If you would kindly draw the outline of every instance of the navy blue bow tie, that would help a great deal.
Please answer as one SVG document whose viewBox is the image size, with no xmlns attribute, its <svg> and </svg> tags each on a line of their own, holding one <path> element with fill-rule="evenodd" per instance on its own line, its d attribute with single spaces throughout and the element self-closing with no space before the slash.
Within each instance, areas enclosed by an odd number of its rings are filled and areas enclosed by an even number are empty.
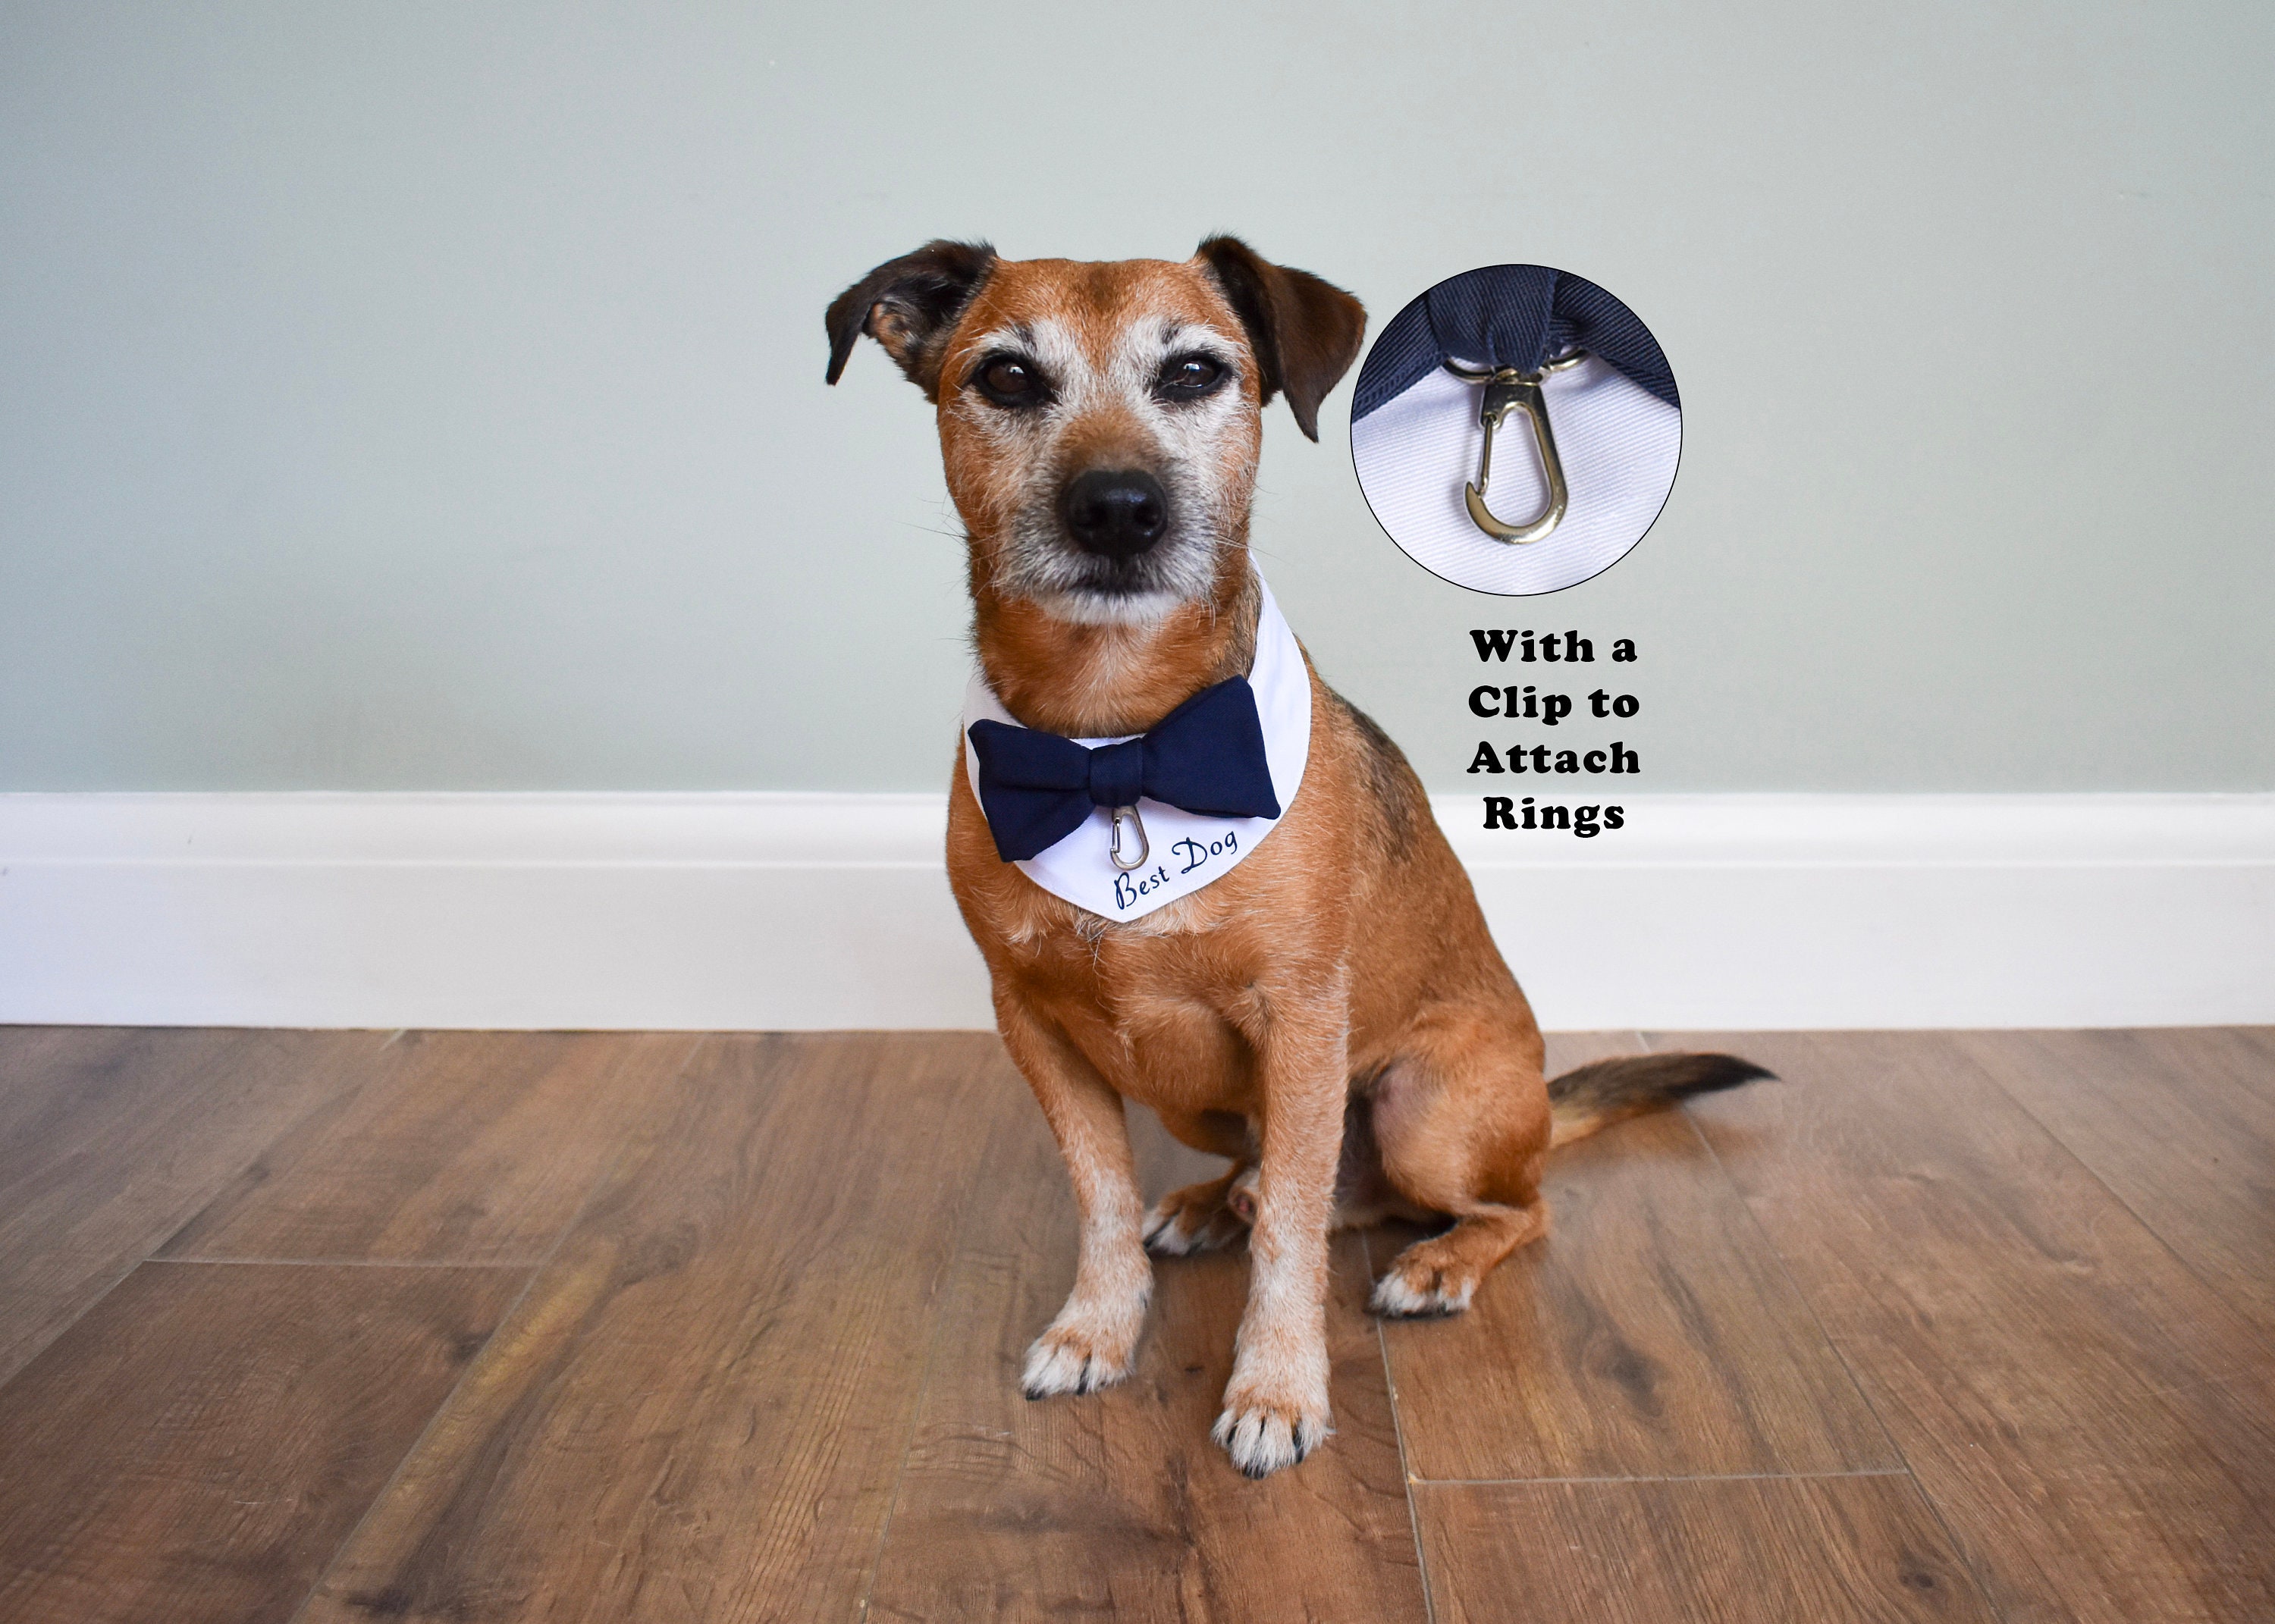
<svg viewBox="0 0 2275 1624">
<path fill-rule="evenodd" d="M 1221 817 L 1280 817 L 1254 695 L 1245 677 L 1235 677 L 1199 691 L 1140 737 L 1091 748 L 1059 735 L 984 719 L 972 723 L 967 735 L 978 758 L 979 797 L 1000 856 L 1006 863 L 1033 857 L 1075 831 L 1096 808 L 1131 807 L 1143 797 L 1193 813 Z"/>
</svg>

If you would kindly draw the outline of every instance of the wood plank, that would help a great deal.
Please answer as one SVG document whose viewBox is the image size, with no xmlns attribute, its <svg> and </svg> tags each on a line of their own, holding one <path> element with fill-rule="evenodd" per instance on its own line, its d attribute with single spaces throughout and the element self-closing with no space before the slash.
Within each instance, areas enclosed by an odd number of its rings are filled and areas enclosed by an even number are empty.
<svg viewBox="0 0 2275 1624">
<path fill-rule="evenodd" d="M 684 1033 L 406 1032 L 386 1046 L 357 1088 L 276 1143 L 166 1243 L 170 1257 L 382 1259 L 494 1264 L 540 1262 L 622 1147 L 628 1129 L 692 1054 L 699 1039 Z"/>
<path fill-rule="evenodd" d="M 0 1383 L 8 1379 L 295 1122 L 346 1091 L 386 1039 L 383 1033 L 0 1026 Z"/>
<path fill-rule="evenodd" d="M 1077 1220 L 1065 1174 L 1040 1114 L 1030 1107 L 1001 1124 L 986 1152 L 989 1198 L 974 1205 L 952 1271 L 922 1412 L 866 1614 L 870 1619 L 1045 1619 L 1074 1615 L 1188 1620 L 1422 1619 L 1425 1606 L 1379 1343 L 1364 1306 L 1370 1285 L 1355 1235 L 1338 1242 L 1329 1325 L 1336 1437 L 1304 1463 L 1257 1484 L 1242 1477 L 1208 1437 L 1231 1366 L 1233 1337 L 1246 1295 L 1247 1259 L 1242 1252 L 1157 1261 L 1154 1303 L 1134 1378 L 1098 1395 L 1025 1401 L 1017 1383 L 1025 1348 L 1055 1312 L 1072 1282 Z M 1142 1111 L 1132 1121 L 1147 1196 L 1222 1171 L 1221 1161 L 1176 1147 Z"/>
<path fill-rule="evenodd" d="M 1946 1036 L 1911 1034 L 1772 1034 L 1720 1039 L 1779 1071 L 1788 1082 L 1699 1100 L 1694 1111 L 1991 1596 L 2008 1620 L 2266 1620 L 2275 1612 L 2275 1374 L 2256 1333 Z"/>
<path fill-rule="evenodd" d="M 1907 1476 L 1871 1476 L 1417 1486 L 1417 1499 L 1439 1624 L 1957 1624 L 1995 1618 Z"/>
<path fill-rule="evenodd" d="M 15 1624 L 255 1623 L 287 1619 L 527 1279 L 519 1271 L 144 1264 L 0 1393 L 0 1613 Z"/>
<path fill-rule="evenodd" d="M 2275 1337 L 2275 1028 L 1964 1033 L 1952 1039 L 1962 1052 L 2007 1090 L 2202 1277 L 2269 1337 Z"/>
<path fill-rule="evenodd" d="M 966 1191 L 994 1175 L 979 1154 L 1001 1114 L 1033 1109 L 992 1034 L 773 1034 L 712 1039 L 669 1085 L 590 1207 L 318 1590 L 309 1620 L 649 1620 L 846 1618 L 856 1609 L 909 1436 L 940 1282 Z"/>
<path fill-rule="evenodd" d="M 1899 1457 L 1714 1158 L 1685 1115 L 1674 1112 L 1634 1120 L 1556 1153 L 1545 1182 L 1553 1217 L 1550 1235 L 1513 1256 L 1485 1281 L 1469 1313 L 1443 1321 L 1392 1322 L 1384 1327 L 1411 1472 L 1420 1478 L 1466 1480 L 1840 1471 L 1897 1466 Z M 1550 1072 L 1643 1047 L 1631 1034 L 1551 1037 Z M 1372 1238 L 1377 1270 L 1420 1231 L 1397 1226 Z"/>
</svg>

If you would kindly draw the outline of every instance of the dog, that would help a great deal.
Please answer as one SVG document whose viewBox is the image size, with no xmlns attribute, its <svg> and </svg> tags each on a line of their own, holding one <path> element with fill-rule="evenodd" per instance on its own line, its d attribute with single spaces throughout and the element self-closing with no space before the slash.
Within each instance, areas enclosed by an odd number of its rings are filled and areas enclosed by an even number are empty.
<svg viewBox="0 0 2275 1624">
<path fill-rule="evenodd" d="M 1395 1217 L 1439 1227 L 1399 1254 L 1373 1291 L 1372 1310 L 1391 1318 L 1460 1313 L 1493 1266 L 1548 1227 L 1540 1182 L 1548 1152 L 1613 1122 L 1769 1073 L 1727 1054 L 1662 1054 L 1600 1061 L 1546 1082 L 1542 1036 L 1411 767 L 1379 727 L 1326 686 L 1301 653 L 1287 663 L 1308 694 L 1310 721 L 1298 793 L 1222 876 L 1125 921 L 1067 900 L 1008 858 L 974 784 L 979 743 L 1149 737 L 1200 697 L 1258 668 L 1269 598 L 1249 558 L 1250 516 L 1266 404 L 1281 395 L 1314 442 L 1319 404 L 1358 357 L 1366 317 L 1357 298 L 1312 274 L 1268 262 L 1236 238 L 1213 236 L 1186 261 L 1005 261 L 986 245 L 940 240 L 875 268 L 828 306 L 829 383 L 865 333 L 934 404 L 948 488 L 966 529 L 974 646 L 986 687 L 1013 724 L 977 722 L 960 742 L 947 824 L 947 865 L 956 900 L 990 971 L 998 1030 L 1056 1136 L 1080 1212 L 1077 1277 L 1063 1308 L 1027 1352 L 1022 1383 L 1028 1398 L 1097 1391 L 1130 1374 L 1158 1256 L 1248 1242 L 1251 1282 L 1214 1438 L 1251 1477 L 1299 1462 L 1332 1432 L 1325 1311 L 1330 1231 Z M 1127 1099 L 1149 1106 L 1180 1141 L 1230 1160 L 1225 1175 L 1143 1205 L 1123 1120 Z M 1110 809 L 1116 868 L 1138 792 Z"/>
</svg>

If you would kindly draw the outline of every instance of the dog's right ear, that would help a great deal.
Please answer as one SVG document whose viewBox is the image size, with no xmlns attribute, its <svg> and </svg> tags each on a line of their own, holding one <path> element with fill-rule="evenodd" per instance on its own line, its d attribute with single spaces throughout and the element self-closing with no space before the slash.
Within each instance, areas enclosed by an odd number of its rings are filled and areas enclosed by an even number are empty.
<svg viewBox="0 0 2275 1624">
<path fill-rule="evenodd" d="M 857 339 L 865 332 L 877 340 L 928 399 L 936 399 L 941 353 L 958 316 L 994 266 L 996 256 L 991 245 L 936 239 L 917 251 L 877 267 L 832 302 L 825 316 L 831 351 L 826 381 L 837 383 Z"/>
</svg>

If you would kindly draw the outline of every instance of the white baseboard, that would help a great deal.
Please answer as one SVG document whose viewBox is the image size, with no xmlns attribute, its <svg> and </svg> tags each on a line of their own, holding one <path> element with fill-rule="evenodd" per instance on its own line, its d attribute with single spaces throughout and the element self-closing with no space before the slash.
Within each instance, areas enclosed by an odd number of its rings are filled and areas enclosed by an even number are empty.
<svg viewBox="0 0 2275 1624">
<path fill-rule="evenodd" d="M 0 1022 L 447 1027 L 727 1029 L 986 1026 L 985 972 L 952 905 L 940 860 L 942 797 L 882 795 L 217 794 L 0 796 Z M 1572 1030 L 2170 1024 L 2275 1022 L 2275 795 L 1984 797 L 1636 797 L 1626 802 L 1629 827 L 1595 838 L 1482 831 L 1476 797 L 1439 802 L 1500 942 L 1547 1027 Z"/>
</svg>

